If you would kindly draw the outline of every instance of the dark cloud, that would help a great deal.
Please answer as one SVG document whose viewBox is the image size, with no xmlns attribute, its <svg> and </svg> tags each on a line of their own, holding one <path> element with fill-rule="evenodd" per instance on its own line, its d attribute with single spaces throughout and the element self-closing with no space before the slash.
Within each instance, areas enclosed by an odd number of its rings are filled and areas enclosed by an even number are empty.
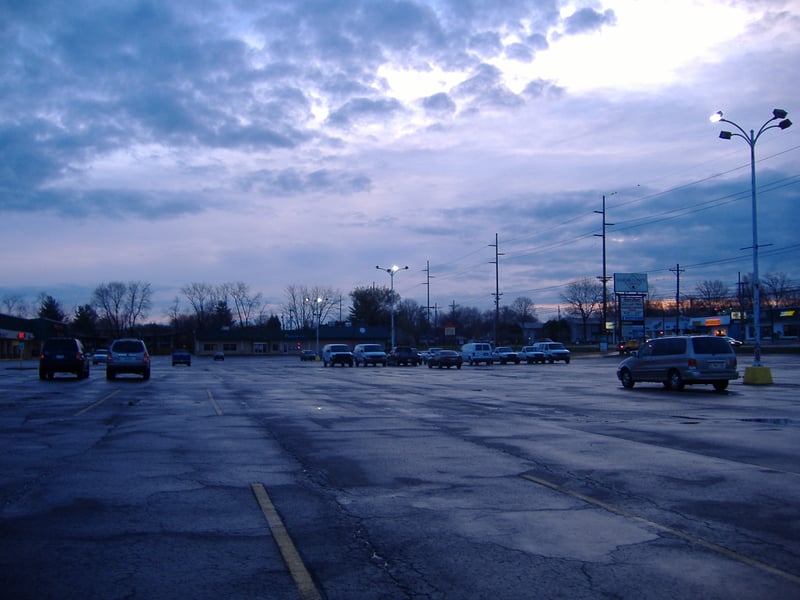
<svg viewBox="0 0 800 600">
<path fill-rule="evenodd" d="M 476 70 L 472 76 L 454 88 L 452 92 L 455 96 L 465 99 L 469 107 L 474 110 L 483 107 L 515 107 L 523 104 L 523 100 L 509 89 L 502 81 L 502 73 L 497 67 L 487 64 L 482 64 Z"/>
<path fill-rule="evenodd" d="M 255 191 L 267 197 L 274 196 L 286 197 L 314 193 L 348 195 L 369 191 L 371 182 L 368 176 L 356 173 L 323 169 L 307 172 L 296 169 L 285 169 L 281 170 L 262 170 L 249 174 L 238 181 L 238 185 L 242 190 Z"/>
<path fill-rule="evenodd" d="M 457 108 L 455 103 L 445 92 L 441 92 L 428 97 L 427 97 L 422 100 L 422 104 L 427 112 L 435 114 L 447 114 L 454 113 Z"/>
<path fill-rule="evenodd" d="M 393 119 L 397 114 L 402 112 L 403 108 L 400 102 L 391 98 L 382 99 L 354 98 L 332 112 L 328 118 L 328 123 L 336 127 L 345 128 L 363 122 L 379 122 Z"/>
<path fill-rule="evenodd" d="M 613 10 L 608 9 L 603 12 L 597 11 L 591 8 L 583 8 L 578 10 L 569 17 L 565 19 L 565 34 L 578 34 L 590 32 L 601 28 L 606 25 L 610 26 L 616 24 L 616 16 Z"/>
</svg>

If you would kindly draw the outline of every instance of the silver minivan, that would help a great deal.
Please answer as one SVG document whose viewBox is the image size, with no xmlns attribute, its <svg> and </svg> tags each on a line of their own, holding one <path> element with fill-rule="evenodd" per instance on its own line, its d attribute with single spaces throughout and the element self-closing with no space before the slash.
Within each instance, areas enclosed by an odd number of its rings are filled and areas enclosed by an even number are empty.
<svg viewBox="0 0 800 600">
<path fill-rule="evenodd" d="M 634 351 L 633 355 L 620 363 L 617 370 L 617 376 L 625 388 L 632 388 L 638 382 L 655 382 L 662 383 L 666 389 L 681 390 L 686 384 L 711 384 L 718 392 L 727 389 L 730 380 L 738 379 L 737 358 L 731 345 L 721 336 L 705 336 L 678 336 L 652 339 L 642 344 L 638 351 Z"/>
</svg>

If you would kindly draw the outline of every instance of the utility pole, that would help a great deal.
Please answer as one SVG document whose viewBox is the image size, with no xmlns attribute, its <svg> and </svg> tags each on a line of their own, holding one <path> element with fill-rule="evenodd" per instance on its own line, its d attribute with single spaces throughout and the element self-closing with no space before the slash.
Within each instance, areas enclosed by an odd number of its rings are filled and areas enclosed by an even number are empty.
<svg viewBox="0 0 800 600">
<path fill-rule="evenodd" d="M 685 271 L 685 269 L 681 269 L 679 264 L 676 264 L 676 269 L 668 269 L 672 272 L 676 273 L 677 280 L 676 291 L 676 335 L 679 335 L 680 331 L 680 274 Z"/>
<path fill-rule="evenodd" d="M 593 211 L 602 215 L 602 233 L 594 236 L 602 238 L 602 275 L 600 278 L 603 285 L 602 310 L 601 347 L 601 352 L 608 351 L 607 328 L 607 283 L 610 278 L 607 276 L 606 265 L 606 226 L 615 224 L 606 222 L 606 196 L 602 195 L 602 211 Z"/>
<path fill-rule="evenodd" d="M 431 328 L 431 313 L 430 290 L 430 280 L 432 277 L 430 274 L 430 265 L 429 260 L 426 263 L 426 269 L 423 270 L 426 274 L 426 283 L 424 284 L 427 288 L 427 301 L 426 306 L 428 327 Z"/>
<path fill-rule="evenodd" d="M 496 232 L 495 239 L 495 243 L 488 246 L 495 248 L 495 260 L 489 262 L 495 265 L 495 270 L 496 290 L 494 294 L 495 298 L 495 309 L 494 328 L 493 335 L 495 348 L 498 344 L 497 335 L 497 331 L 499 319 L 500 296 L 499 287 L 499 256 L 503 256 L 503 253 L 499 253 L 499 248 L 498 235 Z"/>
</svg>

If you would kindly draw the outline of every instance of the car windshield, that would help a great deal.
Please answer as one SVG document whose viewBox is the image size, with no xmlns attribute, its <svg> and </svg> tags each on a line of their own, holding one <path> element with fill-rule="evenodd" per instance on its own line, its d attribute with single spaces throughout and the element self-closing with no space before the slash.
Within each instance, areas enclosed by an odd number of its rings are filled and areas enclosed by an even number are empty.
<svg viewBox="0 0 800 600">
<path fill-rule="evenodd" d="M 564 345 L 561 343 L 552 343 L 548 345 L 550 349 L 564 349 Z"/>
<path fill-rule="evenodd" d="M 365 345 L 362 349 L 366 352 L 378 352 L 382 351 L 382 349 L 379 345 L 375 344 L 373 345 Z"/>
<path fill-rule="evenodd" d="M 331 347 L 331 351 L 334 352 L 348 352 L 349 348 L 345 345 L 336 345 Z"/>
</svg>

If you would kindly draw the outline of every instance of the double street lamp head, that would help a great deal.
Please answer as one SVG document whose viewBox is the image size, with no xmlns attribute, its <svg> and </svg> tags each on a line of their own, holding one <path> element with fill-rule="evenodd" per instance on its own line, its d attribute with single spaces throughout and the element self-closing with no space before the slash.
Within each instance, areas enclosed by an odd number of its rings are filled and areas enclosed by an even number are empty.
<svg viewBox="0 0 800 600">
<path fill-rule="evenodd" d="M 376 269 L 385 271 L 391 275 L 400 270 L 406 270 L 410 268 L 408 266 L 400 267 L 396 265 L 391 266 L 393 267 L 386 268 L 376 265 Z"/>
<path fill-rule="evenodd" d="M 767 129 L 773 128 L 788 129 L 793 123 L 787 118 L 788 112 L 785 110 L 776 108 L 772 112 L 773 117 L 766 122 L 759 131 L 759 135 Z M 723 111 L 717 111 L 709 117 L 711 123 L 724 122 L 732 124 L 744 134 L 744 130 L 737 124 L 723 117 Z M 720 131 L 719 138 L 728 140 L 735 136 L 740 135 L 734 132 L 728 131 Z M 752 143 L 755 141 L 745 135 L 740 136 Z M 769 125 L 772 121 L 781 120 L 778 124 Z"/>
</svg>

